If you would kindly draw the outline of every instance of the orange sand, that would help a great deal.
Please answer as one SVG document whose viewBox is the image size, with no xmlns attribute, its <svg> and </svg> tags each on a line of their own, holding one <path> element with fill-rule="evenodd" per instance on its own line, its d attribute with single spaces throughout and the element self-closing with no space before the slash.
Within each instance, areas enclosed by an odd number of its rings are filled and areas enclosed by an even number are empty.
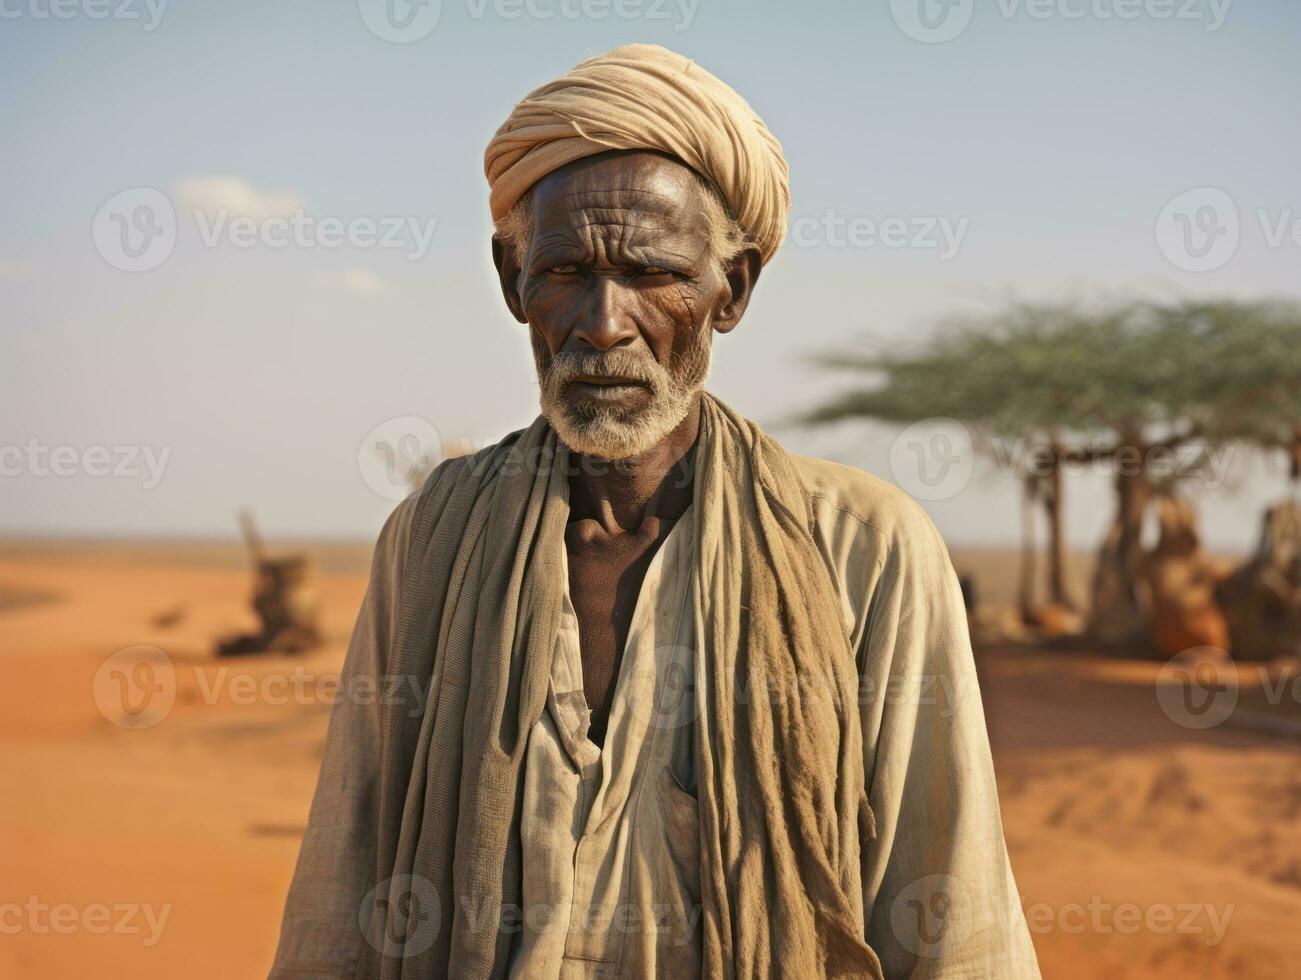
<svg viewBox="0 0 1301 980">
<path fill-rule="evenodd" d="M 212 660 L 215 636 L 254 625 L 246 608 L 248 580 L 239 551 L 227 545 L 11 545 L 0 547 L 0 796 L 0 977 L 264 977 L 274 949 L 280 913 L 315 777 L 331 688 L 365 583 L 365 548 L 333 547 L 321 579 L 327 644 L 311 656 Z M 1225 724 L 1204 733 L 1182 729 L 1162 715 L 1153 693 L 1158 665 L 1059 653 L 1006 651 L 981 655 L 980 666 L 1013 862 L 1046 978 L 1266 978 L 1292 976 L 1301 957 L 1301 758 L 1297 743 Z M 100 667 L 115 650 L 150 643 L 167 652 L 175 680 L 172 710 L 151 728 L 124 729 L 108 717 L 125 718 Z M 179 623 L 159 627 L 156 615 L 181 610 Z"/>
</svg>

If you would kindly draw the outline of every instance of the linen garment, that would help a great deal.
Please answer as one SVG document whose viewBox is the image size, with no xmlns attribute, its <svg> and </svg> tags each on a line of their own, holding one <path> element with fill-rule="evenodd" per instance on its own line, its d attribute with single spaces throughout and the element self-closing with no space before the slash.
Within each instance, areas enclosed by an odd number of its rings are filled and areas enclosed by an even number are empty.
<svg viewBox="0 0 1301 980">
<path fill-rule="evenodd" d="M 530 733 L 526 759 L 522 830 L 523 930 L 509 975 L 520 978 L 549 977 L 576 980 L 637 976 L 700 976 L 699 833 L 693 748 L 695 703 L 694 636 L 689 593 L 694 526 L 690 507 L 667 536 L 647 568 L 629 630 L 603 746 L 587 739 L 590 716 L 583 688 L 578 622 L 566 589 L 546 711 Z"/>
<path fill-rule="evenodd" d="M 1038 977 L 1038 972 L 1005 850 L 989 751 L 961 597 L 945 548 L 921 508 L 893 487 L 858 471 L 825 461 L 794 457 L 812 506 L 814 539 L 837 591 L 843 622 L 856 653 L 866 789 L 875 825 L 861 852 L 863 932 L 887 977 Z M 551 970 L 591 970 L 578 976 L 669 976 L 688 970 L 695 943 L 675 944 L 677 924 L 660 907 L 692 909 L 690 850 L 672 846 L 691 837 L 676 832 L 691 823 L 692 763 L 678 754 L 689 726 L 661 720 L 652 732 L 673 737 L 643 740 L 627 770 L 629 800 L 610 818 L 626 827 L 614 832 L 591 820 L 597 799 L 580 794 L 558 841 L 523 829 L 525 908 L 515 931 L 512 967 L 522 976 L 549 976 Z M 379 699 L 341 700 L 332 717 L 320 779 L 287 908 L 273 977 L 352 977 L 368 941 L 364 920 L 375 889 L 375 796 L 382 756 Z M 572 847 L 575 882 L 581 868 L 613 869 L 607 854 L 581 854 L 583 838 L 595 833 L 626 849 L 621 872 L 592 876 L 577 898 L 651 907 L 649 918 L 666 926 L 650 936 L 623 923 L 618 936 L 573 930 L 570 916 L 554 931 L 529 925 L 529 876 Z M 523 828 L 537 828 L 547 769 L 598 792 L 615 782 L 576 736 L 583 705 L 564 691 L 581 691 L 581 679 L 572 675 L 573 657 L 553 659 L 547 711 L 528 737 Z M 345 691 L 360 678 L 379 677 L 394 634 L 414 498 L 399 506 L 380 533 L 370 581 L 342 677 Z M 658 639 L 648 647 L 655 662 L 660 628 L 685 608 L 679 590 L 691 592 L 677 571 L 690 526 L 681 522 L 661 548 L 638 601 L 637 624 L 652 624 Z M 692 705 L 691 699 L 663 695 L 670 676 L 651 683 L 653 716 L 657 704 Z M 544 905 L 569 889 L 561 875 L 545 883 Z M 690 675 L 698 679 L 711 651 L 694 651 Z M 593 960 L 565 959 L 567 949 L 599 953 Z M 555 738 L 567 755 L 548 754 L 547 739 Z M 560 630 L 558 653 L 577 641 Z M 440 916 L 472 914 L 473 910 L 439 909 Z M 667 629 L 677 641 L 693 632 Z M 629 653 L 641 653 L 630 633 Z M 616 710 L 633 711 L 631 698 Z M 413 916 L 421 896 L 413 889 Z"/>
</svg>

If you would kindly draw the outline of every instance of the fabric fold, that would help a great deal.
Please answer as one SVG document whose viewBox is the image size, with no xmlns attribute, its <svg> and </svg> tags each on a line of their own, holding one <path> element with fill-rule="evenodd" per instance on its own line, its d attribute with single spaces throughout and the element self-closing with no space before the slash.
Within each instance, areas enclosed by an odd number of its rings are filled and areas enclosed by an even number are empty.
<svg viewBox="0 0 1301 980">
<path fill-rule="evenodd" d="M 538 179 L 571 162 L 610 150 L 650 150 L 669 154 L 710 180 L 718 189 L 730 213 L 759 249 L 765 263 L 776 253 L 784 238 L 790 205 L 788 169 L 780 144 L 748 103 L 731 87 L 688 58 L 655 44 L 629 44 L 583 61 L 561 77 L 538 88 L 520 100 L 484 152 L 484 171 L 490 187 L 490 206 L 493 220 L 498 223 Z"/>
<path fill-rule="evenodd" d="M 705 975 L 712 977 L 881 976 L 878 960 L 864 938 L 860 853 L 871 815 L 866 796 L 854 657 L 841 620 L 835 585 L 813 541 L 811 503 L 790 455 L 756 426 L 707 394 L 702 401 L 694 494 L 696 521 L 697 737 Z M 376 878 L 381 892 L 366 926 L 368 945 L 357 975 L 372 980 L 442 976 L 489 978 L 507 974 L 521 901 L 520 812 L 526 737 L 544 708 L 563 593 L 564 528 L 568 518 L 567 451 L 542 418 L 478 454 L 440 464 L 422 490 L 413 521 L 394 650 L 386 669 L 403 681 L 384 688 L 401 693 L 384 703 Z"/>
</svg>

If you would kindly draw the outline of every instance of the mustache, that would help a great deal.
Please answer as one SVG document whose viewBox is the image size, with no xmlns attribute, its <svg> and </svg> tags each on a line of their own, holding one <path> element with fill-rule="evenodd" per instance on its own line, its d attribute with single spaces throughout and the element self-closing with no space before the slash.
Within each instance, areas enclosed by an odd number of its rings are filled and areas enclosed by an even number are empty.
<svg viewBox="0 0 1301 980">
<path fill-rule="evenodd" d="M 547 359 L 543 366 L 547 381 L 554 385 L 563 386 L 583 375 L 604 376 L 652 386 L 659 382 L 664 370 L 655 360 L 648 349 L 614 348 L 607 351 L 599 351 L 592 349 L 562 351 Z"/>
</svg>

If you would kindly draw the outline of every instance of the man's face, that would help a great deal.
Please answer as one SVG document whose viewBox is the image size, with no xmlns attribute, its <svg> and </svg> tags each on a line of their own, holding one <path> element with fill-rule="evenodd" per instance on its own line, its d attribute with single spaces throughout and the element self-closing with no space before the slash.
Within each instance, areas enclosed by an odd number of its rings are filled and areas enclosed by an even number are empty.
<svg viewBox="0 0 1301 980">
<path fill-rule="evenodd" d="M 735 323 L 732 276 L 719 272 L 710 253 L 704 191 L 688 167 L 652 153 L 615 153 L 579 160 L 543 178 L 533 189 L 533 237 L 521 266 L 498 254 L 508 304 L 530 327 L 544 414 L 570 449 L 609 459 L 623 459 L 649 450 L 681 422 L 696 403 L 708 372 L 712 329 L 729 330 Z"/>
</svg>

